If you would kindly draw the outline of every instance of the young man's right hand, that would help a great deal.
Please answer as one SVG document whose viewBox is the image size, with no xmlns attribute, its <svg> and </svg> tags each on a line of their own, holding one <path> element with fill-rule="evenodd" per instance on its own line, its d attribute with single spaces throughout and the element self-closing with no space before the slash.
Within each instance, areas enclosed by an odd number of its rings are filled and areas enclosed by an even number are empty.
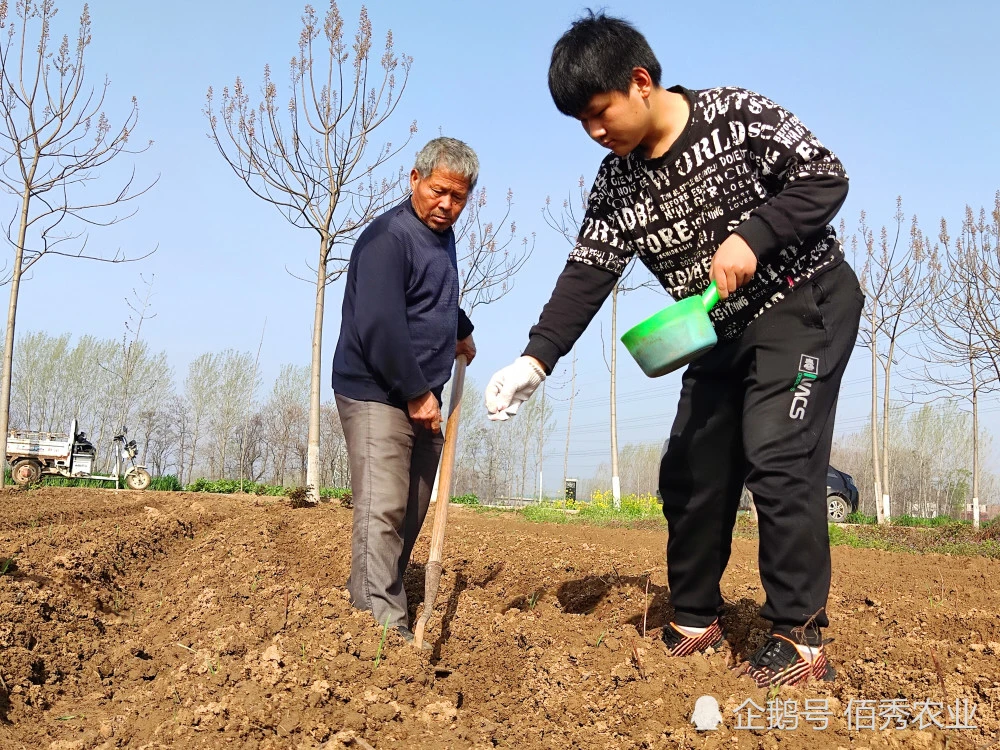
<svg viewBox="0 0 1000 750">
<path fill-rule="evenodd" d="M 515 415 L 521 403 L 529 399 L 536 389 L 545 379 L 545 372 L 540 362 L 533 357 L 521 356 L 510 365 L 495 373 L 486 389 L 485 400 L 489 419 L 493 421 L 504 421 Z"/>
<path fill-rule="evenodd" d="M 757 257 L 744 238 L 737 234 L 732 234 L 720 245 L 713 258 L 710 269 L 710 279 L 716 282 L 720 299 L 725 300 L 738 289 L 750 281 L 756 271 L 757 263 Z"/>
<path fill-rule="evenodd" d="M 436 433 L 440 432 L 440 426 L 442 419 L 439 403 L 433 393 L 429 391 L 423 395 L 408 401 L 408 413 L 411 420 L 417 424 Z"/>
</svg>

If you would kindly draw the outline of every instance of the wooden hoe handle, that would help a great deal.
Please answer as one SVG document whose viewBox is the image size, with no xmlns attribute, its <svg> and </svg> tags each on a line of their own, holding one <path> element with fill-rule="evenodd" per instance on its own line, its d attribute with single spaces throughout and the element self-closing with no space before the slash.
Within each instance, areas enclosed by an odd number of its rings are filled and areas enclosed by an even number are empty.
<svg viewBox="0 0 1000 750">
<path fill-rule="evenodd" d="M 456 455 L 461 403 L 467 361 L 465 355 L 459 355 L 456 360 L 454 376 L 452 380 L 450 404 L 439 474 L 438 487 L 429 558 L 425 571 L 425 594 L 422 610 L 415 629 L 415 644 L 418 649 L 422 646 L 425 627 L 430 618 L 438 591 L 443 568 L 442 561 L 448 505 L 450 496 Z"/>
</svg>

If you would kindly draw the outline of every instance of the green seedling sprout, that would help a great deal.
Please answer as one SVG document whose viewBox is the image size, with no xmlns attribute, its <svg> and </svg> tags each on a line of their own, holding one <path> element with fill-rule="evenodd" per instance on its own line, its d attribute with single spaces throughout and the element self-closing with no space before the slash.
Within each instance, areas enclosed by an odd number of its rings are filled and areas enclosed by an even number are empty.
<svg viewBox="0 0 1000 750">
<path fill-rule="evenodd" d="M 381 662 L 384 645 L 386 641 L 389 620 L 389 616 L 387 615 L 384 625 L 380 643 L 377 652 L 374 665 L 374 668 L 378 668 Z"/>
</svg>

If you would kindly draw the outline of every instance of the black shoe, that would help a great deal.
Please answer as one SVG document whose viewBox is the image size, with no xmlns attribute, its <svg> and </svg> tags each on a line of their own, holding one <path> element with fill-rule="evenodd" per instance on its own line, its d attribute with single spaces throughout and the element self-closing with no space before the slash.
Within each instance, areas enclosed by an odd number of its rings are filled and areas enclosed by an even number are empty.
<svg viewBox="0 0 1000 750">
<path fill-rule="evenodd" d="M 671 656 L 686 656 L 696 652 L 703 652 L 710 648 L 717 648 L 722 644 L 724 637 L 719 625 L 718 618 L 708 628 L 691 628 L 669 623 L 662 629 L 661 638 L 666 645 Z M 694 631 L 693 633 L 684 631 Z"/>
<path fill-rule="evenodd" d="M 395 628 L 408 644 L 414 645 L 415 641 L 415 635 L 409 628 L 402 626 Z M 425 638 L 422 642 L 421 646 L 421 650 L 426 651 L 432 651 L 433 647 Z"/>
<path fill-rule="evenodd" d="M 824 645 L 811 647 L 803 644 L 797 644 L 786 636 L 775 634 L 770 636 L 763 646 L 751 657 L 746 673 L 754 680 L 758 687 L 766 688 L 781 685 L 800 685 L 806 683 L 810 678 L 823 681 L 834 681 L 837 672 L 827 663 Z"/>
</svg>

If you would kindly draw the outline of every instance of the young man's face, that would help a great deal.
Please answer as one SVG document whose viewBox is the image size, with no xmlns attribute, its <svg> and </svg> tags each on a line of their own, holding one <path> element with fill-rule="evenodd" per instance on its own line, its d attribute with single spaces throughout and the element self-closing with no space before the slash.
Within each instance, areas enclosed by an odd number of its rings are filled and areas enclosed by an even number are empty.
<svg viewBox="0 0 1000 750">
<path fill-rule="evenodd" d="M 410 185 L 412 193 L 412 204 L 417 215 L 431 230 L 438 232 L 444 232 L 454 224 L 466 204 L 470 190 L 469 180 L 447 169 L 437 167 L 426 177 L 421 177 L 417 169 L 412 169 L 410 177 Z"/>
<path fill-rule="evenodd" d="M 617 91 L 595 94 L 578 118 L 590 137 L 619 156 L 625 156 L 641 144 L 647 136 L 650 128 L 650 117 L 646 99 L 637 85 L 633 82 L 627 95 Z"/>
</svg>

